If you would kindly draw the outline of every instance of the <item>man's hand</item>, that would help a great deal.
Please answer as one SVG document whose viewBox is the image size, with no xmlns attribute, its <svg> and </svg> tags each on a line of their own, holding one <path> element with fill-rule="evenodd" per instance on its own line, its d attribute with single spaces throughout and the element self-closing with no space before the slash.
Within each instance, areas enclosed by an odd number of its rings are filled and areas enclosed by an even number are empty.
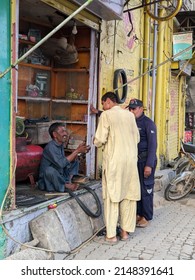
<svg viewBox="0 0 195 280">
<path fill-rule="evenodd" d="M 152 168 L 148 166 L 145 166 L 144 171 L 144 178 L 148 178 L 151 174 L 152 170 Z"/>
<path fill-rule="evenodd" d="M 88 153 L 91 148 L 88 144 L 87 146 L 84 142 L 82 143 L 78 146 L 76 150 L 77 150 L 78 153 Z"/>
<path fill-rule="evenodd" d="M 98 109 L 96 109 L 91 103 L 90 108 L 90 113 L 93 114 L 98 114 Z"/>
</svg>

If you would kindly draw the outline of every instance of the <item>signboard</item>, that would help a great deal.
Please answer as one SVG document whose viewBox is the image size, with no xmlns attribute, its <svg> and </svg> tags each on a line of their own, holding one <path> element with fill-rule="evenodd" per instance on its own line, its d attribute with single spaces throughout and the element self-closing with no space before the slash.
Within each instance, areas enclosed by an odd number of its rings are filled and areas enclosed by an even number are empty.
<svg viewBox="0 0 195 280">
<path fill-rule="evenodd" d="M 187 32 L 183 33 L 178 33 L 173 35 L 173 56 L 174 56 L 189 47 L 192 46 L 192 38 L 193 33 L 191 32 Z M 182 60 L 187 60 L 192 58 L 192 49 L 185 51 L 180 55 L 176 56 L 173 60 L 175 61 Z"/>
</svg>

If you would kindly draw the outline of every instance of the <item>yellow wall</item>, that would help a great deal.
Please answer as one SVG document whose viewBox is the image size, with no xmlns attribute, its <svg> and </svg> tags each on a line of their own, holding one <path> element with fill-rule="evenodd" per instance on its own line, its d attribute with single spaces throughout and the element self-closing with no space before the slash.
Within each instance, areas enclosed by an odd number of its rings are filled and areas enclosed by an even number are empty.
<svg viewBox="0 0 195 280">
<path fill-rule="evenodd" d="M 106 92 L 113 90 L 113 79 L 115 70 L 123 68 L 126 72 L 128 82 L 140 75 L 140 54 L 142 50 L 142 38 L 141 21 L 143 9 L 140 9 L 135 12 L 131 12 L 131 16 L 133 27 L 129 21 L 128 14 L 124 12 L 124 18 L 120 21 L 109 21 L 107 22 L 103 21 L 102 26 L 102 30 L 100 42 L 100 67 L 99 104 L 101 104 L 100 100 L 102 95 Z M 136 81 L 128 83 L 128 94 L 125 103 L 120 106 L 125 107 L 129 102 L 130 98 L 139 96 L 140 84 L 140 79 L 137 79 Z M 129 37 L 127 35 L 132 28 L 132 31 Z"/>
<path fill-rule="evenodd" d="M 158 150 L 157 149 L 158 163 L 157 169 L 161 169 L 166 167 L 168 163 L 177 157 L 180 148 L 179 144 L 179 140 L 183 134 L 185 118 L 185 105 L 184 98 L 186 93 L 182 92 L 184 87 L 182 86 L 185 81 L 184 77 L 179 77 L 174 83 L 171 71 L 171 62 L 168 60 L 172 55 L 173 18 L 168 21 L 158 22 L 157 45 L 157 61 L 156 84 L 156 92 L 152 93 L 152 77 L 148 74 L 142 75 L 152 67 L 153 49 L 154 21 L 145 13 L 143 9 L 138 9 L 131 12 L 131 16 L 132 26 L 126 12 L 122 21 L 111 21 L 107 22 L 103 21 L 100 42 L 100 67 L 99 90 L 99 109 L 101 109 L 101 96 L 107 91 L 113 90 L 113 76 L 116 69 L 122 68 L 126 71 L 128 83 L 128 94 L 125 103 L 120 105 L 124 108 L 132 97 L 136 97 L 142 99 L 144 103 L 145 111 L 146 115 L 150 117 L 154 115 L 154 120 L 157 126 Z M 155 104 L 154 113 L 152 111 L 152 96 L 155 96 Z M 175 96 L 178 97 L 176 102 L 171 94 L 173 88 Z M 98 153 L 98 164 L 101 165 L 101 155 Z M 176 105 L 174 117 L 171 113 L 174 106 Z M 126 36 L 132 28 L 130 37 Z M 174 136 L 171 130 L 174 128 Z M 175 88 L 173 83 L 178 84 Z"/>
</svg>

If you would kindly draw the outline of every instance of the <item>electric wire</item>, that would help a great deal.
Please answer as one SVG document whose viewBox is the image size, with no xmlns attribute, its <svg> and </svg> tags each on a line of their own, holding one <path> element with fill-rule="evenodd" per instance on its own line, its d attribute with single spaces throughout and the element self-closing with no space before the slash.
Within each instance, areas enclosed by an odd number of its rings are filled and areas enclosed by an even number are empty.
<svg viewBox="0 0 195 280">
<path fill-rule="evenodd" d="M 189 50 L 195 47 L 195 44 L 192 45 L 178 53 L 170 57 L 166 60 L 155 66 L 151 68 L 145 72 L 130 80 L 126 83 L 119 87 L 114 89 L 113 91 L 115 92 L 119 89 L 121 89 L 131 83 L 135 81 L 149 73 L 154 70 L 155 70 L 161 66 L 169 62 L 172 62 L 173 59 L 179 56 Z"/>
</svg>

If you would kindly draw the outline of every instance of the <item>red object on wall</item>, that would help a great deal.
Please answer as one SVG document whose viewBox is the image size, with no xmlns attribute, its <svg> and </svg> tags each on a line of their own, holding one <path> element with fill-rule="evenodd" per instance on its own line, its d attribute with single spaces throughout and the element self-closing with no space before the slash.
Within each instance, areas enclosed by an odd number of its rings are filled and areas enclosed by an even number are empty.
<svg viewBox="0 0 195 280">
<path fill-rule="evenodd" d="M 190 130 L 186 131 L 185 130 L 184 139 L 184 143 L 193 143 L 192 138 L 192 131 Z"/>
<path fill-rule="evenodd" d="M 16 182 L 26 181 L 29 177 L 31 184 L 31 185 L 35 185 L 35 181 L 38 177 L 39 168 L 42 155 L 43 151 L 43 148 L 37 145 L 27 145 L 27 141 L 25 137 L 17 137 L 16 140 L 17 163 L 16 170 Z"/>
</svg>

